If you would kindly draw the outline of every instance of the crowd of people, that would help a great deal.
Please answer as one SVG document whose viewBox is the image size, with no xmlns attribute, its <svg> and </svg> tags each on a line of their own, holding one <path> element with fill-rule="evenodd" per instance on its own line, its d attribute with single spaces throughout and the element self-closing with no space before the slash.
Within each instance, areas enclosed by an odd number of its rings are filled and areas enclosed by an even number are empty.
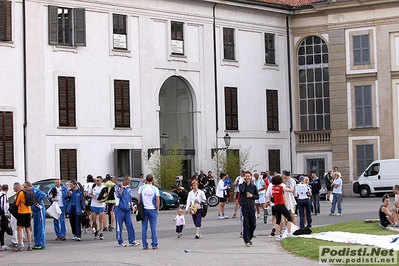
<svg viewBox="0 0 399 266">
<path fill-rule="evenodd" d="M 46 212 L 43 201 L 46 197 L 58 212 L 54 220 L 54 231 L 56 235 L 56 241 L 65 241 L 67 236 L 65 216 L 68 212 L 73 239 L 77 241 L 82 241 L 82 232 L 92 231 L 95 239 L 104 240 L 104 231 L 114 231 L 118 247 L 135 246 L 141 245 L 136 238 L 131 212 L 133 208 L 130 186 L 131 178 L 126 174 L 119 179 L 107 174 L 105 180 L 100 176 L 87 175 L 87 183 L 82 191 L 75 180 L 70 181 L 70 190 L 66 188 L 59 179 L 55 179 L 54 184 L 47 194 L 32 186 L 31 182 L 14 183 L 16 213 L 12 214 L 7 197 L 8 185 L 2 185 L 0 195 L 0 218 L 9 220 L 13 233 L 10 246 L 4 244 L 5 229 L 0 231 L 1 250 L 21 251 L 24 246 L 23 237 L 27 243 L 27 251 L 46 248 L 45 222 Z M 179 208 L 175 217 L 177 238 L 181 238 L 183 229 L 186 224 L 184 214 L 191 214 L 195 229 L 195 239 L 201 239 L 201 225 L 205 210 L 206 198 L 203 188 L 213 188 L 219 200 L 217 220 L 228 219 L 224 208 L 228 198 L 230 189 L 235 185 L 235 206 L 232 218 L 241 218 L 240 235 L 249 248 L 252 244 L 257 219 L 263 219 L 264 224 L 271 220 L 273 226 L 271 233 L 278 241 L 282 239 L 285 229 L 287 238 L 293 234 L 293 225 L 299 226 L 300 229 L 312 227 L 312 216 L 320 215 L 320 198 L 321 180 L 314 171 L 308 176 L 301 175 L 297 180 L 291 176 L 290 171 L 285 170 L 280 174 L 267 171 L 261 173 L 242 170 L 237 178 L 233 182 L 227 173 L 221 173 L 216 186 L 211 170 L 206 176 L 203 171 L 198 172 L 192 177 L 184 211 Z M 144 183 L 139 189 L 138 203 L 142 205 L 142 247 L 145 251 L 150 247 L 158 250 L 157 224 L 160 201 L 158 188 L 154 184 L 154 177 L 150 174 L 144 179 Z M 329 215 L 342 216 L 342 179 L 337 167 L 333 171 L 328 171 L 324 178 L 327 191 L 326 201 L 332 200 Z M 392 188 L 396 198 L 391 209 L 389 195 L 384 195 L 379 212 L 381 225 L 398 227 L 399 197 L 399 184 Z M 124 225 L 127 231 L 127 245 L 122 237 Z M 151 243 L 147 242 L 148 224 L 151 231 Z M 33 233 L 31 221 L 33 217 Z"/>
</svg>

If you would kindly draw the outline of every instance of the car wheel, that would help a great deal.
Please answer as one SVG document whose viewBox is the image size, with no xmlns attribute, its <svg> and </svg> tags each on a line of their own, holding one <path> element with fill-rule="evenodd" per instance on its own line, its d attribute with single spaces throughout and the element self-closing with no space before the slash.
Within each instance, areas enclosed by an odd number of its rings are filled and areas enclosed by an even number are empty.
<svg viewBox="0 0 399 266">
<path fill-rule="evenodd" d="M 164 199 L 162 198 L 160 198 L 160 207 L 159 205 L 160 210 L 165 210 L 166 209 L 166 205 Z"/>
<path fill-rule="evenodd" d="M 370 190 L 368 186 L 361 186 L 359 189 L 359 195 L 364 198 L 369 197 L 370 195 Z"/>
</svg>

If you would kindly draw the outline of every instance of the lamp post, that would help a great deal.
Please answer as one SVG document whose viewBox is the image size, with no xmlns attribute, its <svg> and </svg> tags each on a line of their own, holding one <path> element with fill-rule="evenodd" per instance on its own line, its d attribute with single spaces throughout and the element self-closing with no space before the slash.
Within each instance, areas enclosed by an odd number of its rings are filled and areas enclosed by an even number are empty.
<svg viewBox="0 0 399 266">
<path fill-rule="evenodd" d="M 212 148 L 211 151 L 211 156 L 212 158 L 215 156 L 215 152 L 216 153 L 220 150 L 227 150 L 230 145 L 231 139 L 231 137 L 227 132 L 223 138 L 225 146 L 225 148 Z"/>
<path fill-rule="evenodd" d="M 163 133 L 160 137 L 160 143 L 161 147 L 159 148 L 149 148 L 148 151 L 148 160 L 156 150 L 160 150 L 160 154 L 162 155 L 166 155 L 165 148 L 166 150 L 167 141 L 169 137 L 166 133 L 167 132 L 163 132 Z"/>
</svg>

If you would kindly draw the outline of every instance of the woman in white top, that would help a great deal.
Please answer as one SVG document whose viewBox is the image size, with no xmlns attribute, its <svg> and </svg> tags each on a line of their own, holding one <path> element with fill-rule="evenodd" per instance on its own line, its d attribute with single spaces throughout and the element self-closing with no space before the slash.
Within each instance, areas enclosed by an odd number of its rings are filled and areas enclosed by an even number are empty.
<svg viewBox="0 0 399 266">
<path fill-rule="evenodd" d="M 188 214 L 188 211 L 190 207 L 190 212 L 192 216 L 194 223 L 196 227 L 196 232 L 195 239 L 200 239 L 198 238 L 202 237 L 201 232 L 202 210 L 202 205 L 200 204 L 206 202 L 206 198 L 205 194 L 202 190 L 198 189 L 198 182 L 197 180 L 193 180 L 191 184 L 192 188 L 192 189 L 189 193 L 187 198 L 186 209 L 186 214 Z"/>
<path fill-rule="evenodd" d="M 225 190 L 228 189 L 228 186 L 224 184 L 227 175 L 223 173 L 220 174 L 220 179 L 217 186 L 216 191 L 216 195 L 219 199 L 218 214 L 218 219 L 221 220 L 226 219 L 229 217 L 224 214 L 224 209 L 227 198 L 225 194 Z"/>
</svg>

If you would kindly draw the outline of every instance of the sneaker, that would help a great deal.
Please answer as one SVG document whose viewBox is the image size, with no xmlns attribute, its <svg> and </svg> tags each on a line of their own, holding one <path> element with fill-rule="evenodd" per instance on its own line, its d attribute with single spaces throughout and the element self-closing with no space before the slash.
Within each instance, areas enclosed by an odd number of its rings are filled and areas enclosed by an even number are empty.
<svg viewBox="0 0 399 266">
<path fill-rule="evenodd" d="M 342 213 L 338 213 L 334 216 L 342 216 Z"/>
<path fill-rule="evenodd" d="M 282 238 L 280 236 L 276 236 L 276 241 L 281 241 Z"/>
<path fill-rule="evenodd" d="M 274 227 L 271 232 L 271 236 L 275 236 L 276 229 Z"/>
<path fill-rule="evenodd" d="M 17 248 L 17 244 L 13 243 L 9 245 L 8 244 L 8 249 L 14 250 L 13 249 Z"/>
<path fill-rule="evenodd" d="M 108 231 L 108 227 L 104 227 L 103 230 L 104 231 Z"/>
<path fill-rule="evenodd" d="M 329 216 L 334 216 L 335 214 L 334 213 L 330 213 Z"/>
<path fill-rule="evenodd" d="M 156 246 L 151 249 L 156 250 L 159 248 Z"/>
<path fill-rule="evenodd" d="M 103 233 L 100 233 L 99 238 L 100 240 L 104 240 Z"/>
<path fill-rule="evenodd" d="M 66 237 L 61 237 L 62 242 L 63 241 L 66 241 Z"/>
<path fill-rule="evenodd" d="M 253 245 L 253 243 L 251 239 L 249 242 L 250 245 Z"/>
<path fill-rule="evenodd" d="M 199 238 L 202 238 L 202 234 L 199 234 Z"/>
<path fill-rule="evenodd" d="M 217 218 L 218 220 L 222 220 L 225 219 L 224 216 L 218 216 Z"/>
<path fill-rule="evenodd" d="M 195 236 L 195 239 L 199 239 L 199 235 L 197 233 Z"/>
<path fill-rule="evenodd" d="M 16 247 L 15 251 L 17 252 L 21 252 L 22 251 L 22 247 L 19 243 Z"/>
<path fill-rule="evenodd" d="M 177 238 L 181 238 L 181 234 L 178 234 Z"/>
<path fill-rule="evenodd" d="M 81 239 L 82 238 L 78 237 L 77 236 L 76 241 L 81 241 Z"/>
<path fill-rule="evenodd" d="M 27 251 L 32 251 L 32 247 L 29 245 L 27 249 Z"/>
<path fill-rule="evenodd" d="M 396 228 L 398 228 L 399 226 L 399 224 L 398 224 L 394 222 L 395 223 L 393 223 L 389 226 Z"/>
<path fill-rule="evenodd" d="M 246 246 L 249 247 L 252 245 L 248 242 L 247 244 L 246 242 Z"/>
<path fill-rule="evenodd" d="M 239 237 L 242 238 L 243 236 L 241 231 Z"/>
<path fill-rule="evenodd" d="M 73 238 L 75 240 L 78 238 L 74 235 Z"/>
<path fill-rule="evenodd" d="M 256 217 L 258 219 L 260 219 L 260 214 L 257 214 Z"/>
<path fill-rule="evenodd" d="M 222 218 L 223 216 L 223 219 L 228 219 L 229 217 L 223 214 Z"/>
<path fill-rule="evenodd" d="M 143 250 L 148 250 L 148 247 L 143 247 Z"/>
<path fill-rule="evenodd" d="M 98 239 L 99 232 L 97 230 L 94 234 L 94 239 Z"/>
<path fill-rule="evenodd" d="M 130 243 L 129 242 L 129 246 L 136 247 L 140 245 L 140 243 L 135 241 L 134 241 Z"/>
<path fill-rule="evenodd" d="M 124 243 L 120 243 L 122 244 L 118 244 L 118 247 L 124 247 L 128 246 Z"/>
<path fill-rule="evenodd" d="M 291 233 L 287 233 L 287 237 L 292 237 L 293 235 L 292 231 Z"/>
<path fill-rule="evenodd" d="M 57 241 L 62 240 L 62 239 L 63 238 L 58 236 L 55 240 Z"/>
<path fill-rule="evenodd" d="M 111 232 L 112 232 L 114 228 L 111 226 L 109 226 L 108 231 Z"/>
</svg>

